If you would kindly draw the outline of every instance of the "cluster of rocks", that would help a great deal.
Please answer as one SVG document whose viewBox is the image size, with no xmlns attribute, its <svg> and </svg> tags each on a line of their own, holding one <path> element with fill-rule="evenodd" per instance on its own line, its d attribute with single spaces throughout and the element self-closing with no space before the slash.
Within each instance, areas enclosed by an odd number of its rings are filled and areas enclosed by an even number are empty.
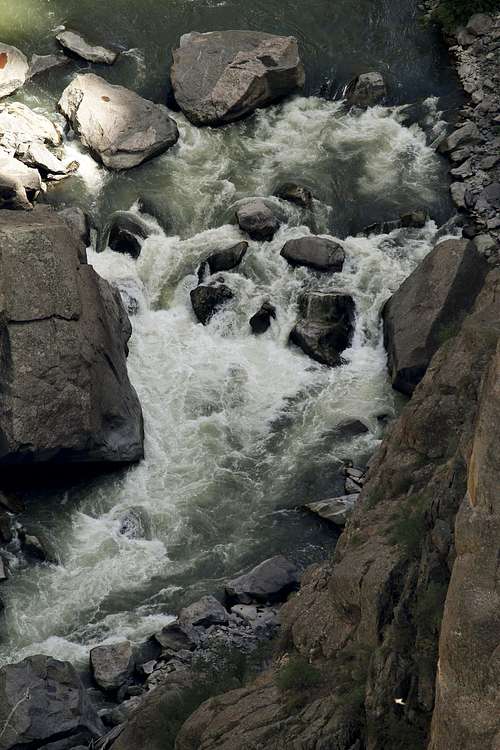
<svg viewBox="0 0 500 750">
<path fill-rule="evenodd" d="M 494 262 L 498 261 L 500 233 L 500 138 L 498 131 L 500 120 L 500 72 L 498 62 L 500 35 L 500 15 L 476 14 L 471 18 L 466 27 L 458 29 L 452 40 L 451 49 L 464 90 L 470 97 L 470 102 L 461 110 L 461 121 L 456 129 L 444 138 L 439 145 L 439 150 L 448 156 L 453 164 L 451 174 L 454 180 L 451 186 L 451 195 L 458 209 L 466 214 L 467 221 L 463 231 L 465 238 L 473 239 L 479 251 Z"/>
</svg>

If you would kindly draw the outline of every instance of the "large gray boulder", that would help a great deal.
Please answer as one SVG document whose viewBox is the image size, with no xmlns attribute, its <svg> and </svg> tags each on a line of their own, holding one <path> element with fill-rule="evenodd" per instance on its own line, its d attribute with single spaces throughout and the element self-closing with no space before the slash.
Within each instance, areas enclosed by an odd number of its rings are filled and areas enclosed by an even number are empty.
<svg viewBox="0 0 500 750">
<path fill-rule="evenodd" d="M 118 52 L 99 45 L 94 45 L 85 39 L 83 35 L 75 31 L 69 30 L 60 31 L 55 37 L 64 50 L 74 54 L 83 59 L 94 63 L 109 64 L 113 64 L 118 57 Z"/>
<path fill-rule="evenodd" d="M 0 99 L 12 93 L 23 85 L 28 75 L 29 66 L 27 58 L 20 50 L 13 46 L 0 42 Z"/>
<path fill-rule="evenodd" d="M 109 168 L 119 170 L 131 168 L 168 149 L 177 142 L 179 135 L 176 123 L 170 118 L 166 107 L 143 98 L 136 93 L 122 86 L 112 85 L 100 77 L 93 74 L 81 74 L 76 76 L 63 93 L 59 103 L 60 108 L 85 146 L 89 149 L 93 156 L 103 162 Z"/>
<path fill-rule="evenodd" d="M 351 343 L 354 331 L 355 304 L 351 296 L 343 292 L 324 292 L 317 291 L 302 294 L 299 300 L 299 310 L 300 318 L 290 334 L 290 341 L 301 348 L 305 353 L 318 362 L 334 367 L 342 364 L 341 354 Z"/>
<path fill-rule="evenodd" d="M 249 604 L 253 602 L 279 601 L 285 599 L 290 592 L 298 588 L 299 574 L 296 566 L 282 555 L 278 555 L 262 562 L 250 571 L 227 583 L 225 587 L 226 595 L 231 602 L 236 601 L 243 604 Z"/>
<path fill-rule="evenodd" d="M 280 221 L 269 206 L 260 198 L 247 200 L 237 209 L 236 216 L 240 229 L 248 234 L 251 239 L 257 241 L 268 241 L 272 240 L 280 225 Z"/>
<path fill-rule="evenodd" d="M 221 603 L 214 597 L 209 595 L 203 597 L 199 600 L 184 608 L 179 613 L 178 620 L 181 627 L 188 629 L 197 626 L 209 627 L 210 625 L 221 624 L 226 624 L 229 618 L 229 614 Z"/>
<path fill-rule="evenodd" d="M 312 502 L 305 505 L 304 508 L 313 514 L 339 527 L 344 527 L 352 513 L 359 496 L 358 493 Z"/>
<path fill-rule="evenodd" d="M 111 464 L 136 461 L 143 457 L 143 426 L 140 404 L 128 378 L 126 364 L 127 343 L 132 329 L 118 293 L 87 264 L 85 247 L 63 219 L 47 207 L 37 207 L 32 213 L 0 211 L 0 319 L 1 345 L 0 464 L 12 467 L 27 463 L 82 463 Z"/>
<path fill-rule="evenodd" d="M 380 73 L 371 71 L 358 76 L 349 83 L 346 90 L 346 99 L 350 105 L 365 108 L 373 106 L 380 103 L 387 95 L 387 89 L 383 78 Z"/>
<path fill-rule="evenodd" d="M 435 247 L 386 304 L 383 311 L 384 331 L 384 340 L 388 356 L 388 365 L 393 387 L 407 395 L 411 395 L 425 373 L 434 354 L 445 341 L 458 333 L 462 320 L 473 305 L 477 295 L 483 285 L 488 268 L 486 261 L 481 257 L 472 243 L 466 240 L 453 239 L 442 242 Z"/>
<path fill-rule="evenodd" d="M 17 664 L 7 665 L 0 669 L 0 750 L 17 750 L 21 748 L 34 748 L 64 736 L 84 736 L 89 740 L 103 733 L 104 729 L 95 709 L 88 698 L 85 688 L 72 665 L 46 656 L 32 656 Z"/>
<path fill-rule="evenodd" d="M 185 34 L 181 39 L 179 48 L 174 50 L 171 78 L 176 101 L 186 116 L 196 125 L 218 125 L 236 120 L 259 108 L 266 106 L 301 88 L 305 80 L 304 68 L 300 59 L 297 40 L 293 37 L 282 37 L 254 31 L 230 31 Z"/>
<path fill-rule="evenodd" d="M 318 271 L 341 272 L 345 261 L 345 253 L 342 245 L 334 240 L 311 235 L 300 238 L 287 241 L 281 252 L 281 256 L 285 258 L 289 264 L 295 267 L 300 266 L 305 266 Z"/>
<path fill-rule="evenodd" d="M 128 639 L 120 642 L 104 644 L 94 647 L 90 652 L 90 663 L 93 675 L 96 682 L 99 687 L 106 691 L 116 690 L 126 683 L 133 673 L 135 666 L 135 660 L 132 645 Z"/>
<path fill-rule="evenodd" d="M 0 209 L 5 208 L 25 210 L 32 210 L 34 202 L 38 195 L 45 187 L 38 170 L 32 168 L 15 158 L 0 150 Z"/>
</svg>

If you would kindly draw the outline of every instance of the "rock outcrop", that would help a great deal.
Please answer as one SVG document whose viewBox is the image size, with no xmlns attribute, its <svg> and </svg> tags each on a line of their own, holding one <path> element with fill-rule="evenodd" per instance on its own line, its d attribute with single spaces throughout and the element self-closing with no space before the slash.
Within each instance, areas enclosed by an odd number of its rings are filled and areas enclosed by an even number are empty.
<svg viewBox="0 0 500 750">
<path fill-rule="evenodd" d="M 355 304 L 351 296 L 342 292 L 318 292 L 303 293 L 299 300 L 299 310 L 300 318 L 290 334 L 290 341 L 301 349 L 314 360 L 333 367 L 342 364 L 341 354 L 350 345 L 354 331 Z"/>
<path fill-rule="evenodd" d="M 169 116 L 167 108 L 143 98 L 136 93 L 122 86 L 112 85 L 100 77 L 93 74 L 81 74 L 76 76 L 63 93 L 59 103 L 60 108 L 83 143 L 97 159 L 110 169 L 121 170 L 133 167 L 167 150 L 177 142 L 179 135 L 176 124 Z"/>
<path fill-rule="evenodd" d="M 46 656 L 33 656 L 17 664 L 8 665 L 0 669 L 0 750 L 15 750 L 19 748 L 44 747 L 53 748 L 51 744 L 45 744 L 65 738 L 74 738 L 74 743 L 81 743 L 83 739 L 89 741 L 104 732 L 104 728 L 86 693 L 85 688 L 72 665 Z M 72 747 L 73 743 L 68 743 L 65 747 Z"/>
<path fill-rule="evenodd" d="M 388 364 L 394 388 L 407 395 L 411 395 L 425 373 L 433 355 L 444 341 L 458 333 L 462 321 L 475 302 L 476 297 L 484 282 L 488 267 L 471 242 L 465 240 L 447 240 L 437 245 L 387 303 L 383 311 L 385 344 L 388 352 Z"/>
<path fill-rule="evenodd" d="M 111 65 L 118 59 L 118 52 L 105 47 L 89 43 L 80 33 L 70 30 L 65 30 L 60 32 L 56 35 L 56 39 L 64 50 L 92 63 L 98 63 Z"/>
<path fill-rule="evenodd" d="M 24 84 L 28 75 L 29 64 L 25 55 L 18 48 L 0 42 L 0 99 L 14 92 Z"/>
<path fill-rule="evenodd" d="M 294 37 L 281 37 L 253 31 L 215 31 L 201 34 L 195 32 L 182 36 L 178 50 L 174 50 L 171 78 L 176 101 L 186 116 L 196 125 L 219 125 L 239 119 L 257 109 L 268 105 L 301 88 L 305 81 L 304 69 L 300 59 L 297 41 Z"/>
<path fill-rule="evenodd" d="M 13 469 L 27 463 L 81 463 L 112 464 L 139 460 L 143 455 L 143 431 L 141 409 L 135 392 L 129 382 L 126 366 L 127 341 L 132 330 L 119 296 L 86 262 L 85 248 L 62 218 L 48 208 L 38 207 L 32 213 L 0 211 L 0 280 L 1 321 L 0 332 L 2 366 L 0 376 L 3 396 L 0 407 L 0 463 Z"/>
<path fill-rule="evenodd" d="M 290 265 L 295 266 L 305 266 L 318 271 L 341 272 L 345 261 L 345 253 L 342 245 L 336 241 L 326 238 L 311 235 L 296 239 L 287 241 L 281 252 L 281 256 L 285 258 Z"/>
</svg>

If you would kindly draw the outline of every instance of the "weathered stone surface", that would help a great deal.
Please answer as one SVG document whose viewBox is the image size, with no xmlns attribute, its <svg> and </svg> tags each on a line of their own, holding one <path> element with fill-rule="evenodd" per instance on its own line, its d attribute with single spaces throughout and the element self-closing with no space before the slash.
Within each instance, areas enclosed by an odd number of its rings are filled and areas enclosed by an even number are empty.
<svg viewBox="0 0 500 750">
<path fill-rule="evenodd" d="M 310 512 L 332 523 L 337 526 L 342 527 L 346 525 L 347 521 L 352 513 L 356 502 L 358 499 L 358 494 L 350 494 L 343 496 L 309 503 L 304 506 Z"/>
<path fill-rule="evenodd" d="M 360 75 L 350 82 L 346 90 L 346 98 L 349 104 L 361 107 L 370 107 L 380 103 L 387 95 L 387 89 L 383 78 L 381 74 L 377 72 L 368 72 Z"/>
<path fill-rule="evenodd" d="M 231 607 L 231 612 L 255 630 L 270 630 L 276 629 L 279 625 L 279 613 L 277 608 L 254 605 L 238 604 Z"/>
<path fill-rule="evenodd" d="M 142 248 L 142 241 L 146 239 L 152 233 L 148 224 L 141 216 L 134 212 L 130 211 L 116 211 L 111 216 L 99 241 L 99 246 L 102 250 L 108 245 L 114 251 L 131 255 L 134 258 L 138 258 Z"/>
<path fill-rule="evenodd" d="M 276 318 L 276 308 L 269 302 L 264 302 L 258 311 L 250 319 L 249 323 L 253 334 L 258 335 L 265 333 L 271 325 L 271 320 Z"/>
<path fill-rule="evenodd" d="M 131 168 L 168 149 L 177 142 L 179 134 L 175 122 L 170 118 L 166 107 L 144 99 L 134 92 L 121 86 L 116 86 L 93 74 L 80 74 L 75 77 L 69 86 L 65 89 L 59 102 L 60 109 L 67 118 L 84 145 L 107 167 L 119 170 Z"/>
<path fill-rule="evenodd" d="M 65 30 L 57 33 L 56 38 L 60 45 L 66 50 L 89 62 L 113 65 L 118 57 L 118 52 L 98 45 L 93 45 L 86 40 L 80 33 L 70 30 Z"/>
<path fill-rule="evenodd" d="M 229 599 L 244 604 L 250 604 L 254 602 L 278 601 L 282 600 L 293 590 L 298 586 L 299 576 L 296 566 L 284 557 L 280 555 L 263 561 L 249 572 L 227 583 L 225 587 L 226 594 Z"/>
<path fill-rule="evenodd" d="M 26 210 L 31 210 L 35 199 L 45 187 L 37 170 L 27 166 L 17 159 L 0 151 L 0 208 L 6 208 Z"/>
<path fill-rule="evenodd" d="M 7 96 L 22 86 L 27 78 L 29 65 L 27 59 L 23 53 L 15 47 L 0 42 L 0 98 Z"/>
<path fill-rule="evenodd" d="M 247 202 L 237 210 L 236 215 L 238 223 L 241 229 L 249 235 L 252 240 L 261 241 L 270 241 L 279 228 L 280 222 L 271 209 L 262 199 L 254 199 Z"/>
<path fill-rule="evenodd" d="M 3 397 L 0 406 L 0 463 L 13 467 L 25 463 L 110 463 L 136 461 L 143 456 L 143 433 L 141 409 L 136 395 L 128 379 L 126 367 L 126 348 L 131 328 L 118 294 L 86 264 L 85 248 L 72 233 L 62 218 L 48 208 L 39 207 L 30 213 L 0 212 L 1 343 L 3 367 L 1 375 Z"/>
<path fill-rule="evenodd" d="M 176 101 L 188 118 L 197 125 L 215 125 L 230 122 L 249 114 L 256 109 L 268 105 L 301 88 L 305 80 L 304 69 L 299 56 L 297 41 L 294 37 L 280 37 L 253 31 L 214 31 L 216 32 L 186 34 L 181 39 L 179 48 L 174 50 L 171 77 Z"/>
<path fill-rule="evenodd" d="M 345 253 L 342 245 L 334 240 L 311 235 L 296 239 L 287 241 L 282 249 L 281 254 L 288 262 L 291 266 L 305 266 L 320 271 L 341 272 L 345 261 Z"/>
<path fill-rule="evenodd" d="M 410 396 L 423 376 L 435 352 L 449 338 L 457 333 L 464 317 L 473 305 L 477 294 L 483 285 L 487 270 L 487 264 L 478 254 L 474 246 L 466 240 L 448 240 L 437 245 L 387 303 L 383 311 L 384 327 L 384 339 L 388 355 L 388 364 L 394 388 Z"/>
<path fill-rule="evenodd" d="M 94 678 L 99 687 L 107 691 L 112 690 L 116 690 L 122 686 L 133 673 L 135 665 L 134 653 L 130 641 L 126 640 L 116 643 L 103 644 L 94 648 L 90 652 L 90 664 Z"/>
<path fill-rule="evenodd" d="M 146 298 L 146 291 L 142 282 L 135 277 L 129 278 L 121 278 L 113 281 L 112 286 L 119 291 L 123 304 L 129 316 L 138 314 L 143 306 Z"/>
<path fill-rule="evenodd" d="M 178 619 L 181 627 L 189 627 L 200 626 L 207 627 L 211 625 L 227 623 L 229 615 L 224 606 L 213 596 L 204 596 L 198 601 L 182 609 L 179 613 Z"/>
<path fill-rule="evenodd" d="M 275 195 L 283 200 L 290 202 L 303 208 L 309 210 L 313 208 L 313 195 L 311 191 L 304 186 L 293 183 L 286 183 L 276 190 Z"/>
<path fill-rule="evenodd" d="M 56 54 L 40 55 L 34 54 L 31 58 L 29 66 L 28 78 L 32 78 L 37 75 L 44 73 L 49 70 L 69 63 L 69 58 L 62 54 Z"/>
<path fill-rule="evenodd" d="M 439 152 L 446 153 L 452 151 L 465 144 L 477 141 L 479 137 L 479 131 L 476 124 L 469 121 L 456 130 L 441 142 L 439 146 Z"/>
<path fill-rule="evenodd" d="M 89 216 L 81 208 L 74 206 L 70 206 L 68 207 L 57 210 L 58 215 L 66 222 L 75 236 L 84 243 L 87 248 L 90 245 L 91 237 L 91 224 Z"/>
<path fill-rule="evenodd" d="M 245 256 L 248 249 L 248 243 L 243 241 L 238 243 L 235 245 L 225 249 L 214 252 L 207 259 L 207 263 L 211 274 L 232 270 L 240 264 Z"/>
<path fill-rule="evenodd" d="M 184 628 L 178 619 L 167 625 L 154 636 L 156 640 L 163 649 L 167 649 L 172 651 L 176 651 L 193 648 L 196 641 L 196 637 L 193 641 L 193 634 L 189 627 L 188 629 Z"/>
<path fill-rule="evenodd" d="M 234 297 L 233 292 L 225 284 L 219 283 L 212 283 L 214 284 L 200 285 L 190 292 L 191 303 L 195 314 L 198 319 L 203 325 L 207 325 L 213 316 L 228 302 Z"/>
<path fill-rule="evenodd" d="M 299 311 L 300 317 L 290 335 L 290 341 L 301 348 L 309 356 L 319 362 L 333 367 L 342 364 L 341 354 L 350 344 L 354 330 L 354 323 L 355 305 L 351 296 L 342 292 L 311 292 L 302 294 L 299 300 Z"/>
<path fill-rule="evenodd" d="M 466 27 L 467 31 L 474 36 L 482 36 L 486 34 L 491 30 L 493 23 L 493 19 L 491 15 L 484 13 L 475 13 L 469 20 Z"/>
<path fill-rule="evenodd" d="M 44 143 L 53 146 L 59 146 L 62 142 L 62 130 L 48 118 L 34 111 L 20 102 L 7 102 L 0 105 L 0 145 L 4 150 L 16 152 L 21 145 L 28 145 L 34 142 Z"/>
<path fill-rule="evenodd" d="M 17 664 L 8 665 L 0 669 L 0 750 L 11 750 L 23 747 L 40 747 L 43 743 L 64 735 L 84 733 L 89 738 L 99 736 L 104 730 L 95 710 L 87 696 L 85 689 L 72 665 L 44 656 L 33 656 Z"/>
</svg>

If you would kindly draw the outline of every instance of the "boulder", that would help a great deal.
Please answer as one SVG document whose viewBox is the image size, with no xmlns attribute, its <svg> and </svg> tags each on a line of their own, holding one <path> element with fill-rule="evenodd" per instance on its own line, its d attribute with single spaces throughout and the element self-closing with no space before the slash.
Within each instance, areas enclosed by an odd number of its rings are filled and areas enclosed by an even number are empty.
<svg viewBox="0 0 500 750">
<path fill-rule="evenodd" d="M 18 472 L 21 464 L 69 463 L 89 463 L 104 465 L 136 461 L 143 457 L 143 428 L 140 404 L 128 378 L 126 364 L 126 350 L 131 328 L 118 293 L 87 264 L 85 247 L 71 231 L 65 221 L 48 207 L 37 207 L 32 213 L 0 211 L 0 277 L 2 281 L 1 311 L 2 385 L 3 397 L 0 404 L 0 463 Z"/>
<path fill-rule="evenodd" d="M 34 54 L 31 58 L 29 66 L 28 78 L 32 78 L 37 75 L 41 74 L 56 67 L 60 67 L 69 63 L 69 58 L 63 54 L 56 54 L 40 55 Z"/>
<path fill-rule="evenodd" d="M 26 57 L 18 48 L 0 42 L 0 98 L 7 96 L 19 88 L 24 84 L 28 74 L 29 65 Z"/>
<path fill-rule="evenodd" d="M 342 364 L 341 354 L 351 343 L 354 331 L 355 304 L 351 296 L 343 292 L 324 292 L 317 291 L 302 294 L 299 299 L 299 309 L 300 317 L 290 335 L 290 341 L 301 348 L 305 353 L 318 362 L 334 367 Z"/>
<path fill-rule="evenodd" d="M 60 209 L 57 210 L 58 215 L 67 223 L 75 237 L 77 237 L 87 248 L 91 243 L 91 223 L 89 215 L 84 212 L 81 208 L 74 206 Z"/>
<path fill-rule="evenodd" d="M 138 507 L 130 509 L 120 517 L 119 533 L 130 539 L 151 539 L 151 526 L 150 519 L 144 508 Z"/>
<path fill-rule="evenodd" d="M 17 150 L 17 156 L 25 165 L 38 169 L 48 179 L 55 179 L 56 176 L 67 175 L 74 170 L 75 162 L 70 165 L 66 165 L 58 158 L 42 143 L 36 142 L 21 148 Z"/>
<path fill-rule="evenodd" d="M 80 33 L 70 30 L 65 30 L 60 32 L 56 35 L 56 39 L 64 50 L 92 63 L 98 63 L 111 65 L 118 59 L 118 52 L 109 49 L 102 46 L 94 45 L 87 41 Z"/>
<path fill-rule="evenodd" d="M 286 96 L 302 87 L 305 80 L 304 68 L 300 59 L 297 40 L 293 37 L 281 37 L 254 31 L 216 31 L 205 33 L 190 33 L 181 37 L 179 49 L 174 50 L 171 77 L 175 98 L 182 111 L 195 125 L 219 125 L 239 119 Z"/>
<path fill-rule="evenodd" d="M 304 508 L 310 512 L 339 527 L 344 527 L 353 511 L 358 498 L 358 493 L 355 493 L 338 497 L 305 504 Z"/>
<path fill-rule="evenodd" d="M 492 29 L 493 19 L 491 15 L 484 13 L 475 13 L 469 20 L 465 29 L 473 36 L 482 36 L 489 33 Z"/>
<path fill-rule="evenodd" d="M 305 266 L 320 271 L 341 272 L 345 261 L 345 253 L 342 245 L 336 241 L 321 237 L 311 235 L 300 238 L 287 241 L 281 251 L 281 256 L 285 258 L 289 264 L 295 267 L 300 266 Z"/>
<path fill-rule="evenodd" d="M 0 149 L 0 208 L 7 208 L 19 210 L 31 210 L 34 202 L 39 194 L 45 187 L 38 170 L 31 168 L 27 166 L 17 159 L 4 153 Z"/>
<path fill-rule="evenodd" d="M 120 642 L 100 645 L 94 648 L 90 652 L 90 665 L 95 681 L 100 688 L 106 691 L 116 690 L 126 683 L 133 673 L 135 666 L 135 660 L 132 645 L 127 639 Z"/>
<path fill-rule="evenodd" d="M 139 215 L 131 211 L 117 211 L 112 214 L 106 227 L 99 241 L 99 249 L 103 249 L 108 245 L 114 251 L 131 255 L 135 259 L 139 257 L 142 247 L 142 241 L 146 239 L 151 233 L 151 229 L 145 220 Z"/>
<path fill-rule="evenodd" d="M 199 285 L 190 292 L 191 303 L 195 314 L 197 318 L 203 325 L 207 325 L 212 317 L 229 301 L 234 297 L 233 293 L 225 284 L 219 283 L 212 283 L 214 284 Z"/>
<path fill-rule="evenodd" d="M 245 203 L 237 210 L 236 215 L 238 223 L 241 229 L 249 235 L 252 240 L 261 241 L 270 241 L 279 228 L 280 222 L 271 209 L 262 199 L 254 199 Z"/>
<path fill-rule="evenodd" d="M 0 145 L 3 149 L 14 153 L 21 147 L 37 142 L 52 146 L 59 146 L 62 142 L 62 130 L 48 118 L 34 111 L 20 102 L 7 102 L 0 105 Z"/>
<path fill-rule="evenodd" d="M 144 303 L 146 292 L 144 286 L 141 281 L 133 277 L 131 278 L 126 278 L 118 279 L 112 282 L 112 286 L 119 291 L 123 304 L 129 316 L 135 315 L 139 313 Z"/>
<path fill-rule="evenodd" d="M 195 637 L 190 626 L 186 628 L 177 620 L 167 625 L 160 631 L 153 636 L 163 649 L 170 651 L 190 650 L 194 648 L 198 639 Z"/>
<path fill-rule="evenodd" d="M 19 663 L 7 665 L 0 669 L 0 750 L 11 750 L 23 747 L 39 747 L 43 744 L 64 736 L 84 734 L 89 740 L 102 734 L 104 729 L 79 677 L 72 665 L 46 656 L 32 656 Z"/>
<path fill-rule="evenodd" d="M 304 186 L 293 183 L 285 183 L 275 191 L 275 195 L 281 199 L 299 206 L 302 208 L 310 210 L 313 208 L 313 195 L 311 191 Z"/>
<path fill-rule="evenodd" d="M 393 387 L 407 395 L 411 395 L 425 373 L 433 356 L 443 343 L 457 333 L 464 317 L 472 307 L 478 293 L 483 285 L 488 266 L 471 241 L 452 239 L 440 243 L 435 247 L 386 304 L 383 311 L 384 331 L 384 340 L 388 356 L 388 365 Z"/>
<path fill-rule="evenodd" d="M 271 303 L 266 301 L 262 305 L 260 309 L 252 316 L 249 322 L 253 334 L 258 335 L 265 333 L 271 325 L 271 319 L 276 319 L 276 308 Z"/>
<path fill-rule="evenodd" d="M 250 604 L 254 602 L 273 602 L 285 600 L 290 592 L 298 588 L 299 580 L 299 574 L 296 566 L 283 556 L 279 555 L 268 559 L 259 564 L 248 573 L 242 575 L 228 582 L 225 587 L 225 594 L 231 602 L 237 602 L 243 604 Z"/>
<path fill-rule="evenodd" d="M 279 614 L 277 609 L 271 607 L 267 607 L 256 605 L 238 604 L 231 607 L 231 613 L 234 614 L 255 631 L 272 631 L 279 627 Z"/>
<path fill-rule="evenodd" d="M 249 246 L 247 242 L 243 241 L 236 244 L 228 248 L 212 253 L 206 260 L 211 274 L 232 270 L 241 263 L 247 251 Z"/>
<path fill-rule="evenodd" d="M 112 85 L 94 74 L 81 74 L 76 76 L 63 93 L 59 103 L 60 108 L 84 144 L 96 158 L 109 168 L 118 170 L 131 168 L 170 148 L 177 142 L 179 135 L 176 124 L 169 116 L 167 108 L 140 97 L 137 93 L 121 86 Z"/>
<path fill-rule="evenodd" d="M 21 547 L 25 555 L 33 560 L 40 562 L 54 562 L 44 545 L 37 536 L 27 533 L 25 529 L 21 528 L 19 531 L 19 538 L 21 543 Z"/>
<path fill-rule="evenodd" d="M 2 557 L 0 555 L 0 582 L 6 581 L 8 577 L 7 572 L 7 568 L 5 563 Z"/>
<path fill-rule="evenodd" d="M 387 95 L 387 89 L 383 78 L 381 74 L 377 72 L 368 72 L 358 76 L 348 84 L 345 95 L 348 102 L 351 106 L 356 106 L 365 108 L 374 106 L 382 101 Z"/>
<path fill-rule="evenodd" d="M 440 142 L 438 149 L 441 153 L 448 153 L 455 150 L 460 146 L 463 146 L 464 144 L 477 142 L 480 138 L 479 130 L 476 124 L 469 121 L 454 131 Z"/>
<path fill-rule="evenodd" d="M 228 613 L 222 604 L 214 596 L 204 596 L 198 601 L 182 609 L 179 613 L 178 620 L 181 627 L 188 628 L 198 626 L 207 627 L 218 624 L 227 624 L 229 617 Z"/>
</svg>

